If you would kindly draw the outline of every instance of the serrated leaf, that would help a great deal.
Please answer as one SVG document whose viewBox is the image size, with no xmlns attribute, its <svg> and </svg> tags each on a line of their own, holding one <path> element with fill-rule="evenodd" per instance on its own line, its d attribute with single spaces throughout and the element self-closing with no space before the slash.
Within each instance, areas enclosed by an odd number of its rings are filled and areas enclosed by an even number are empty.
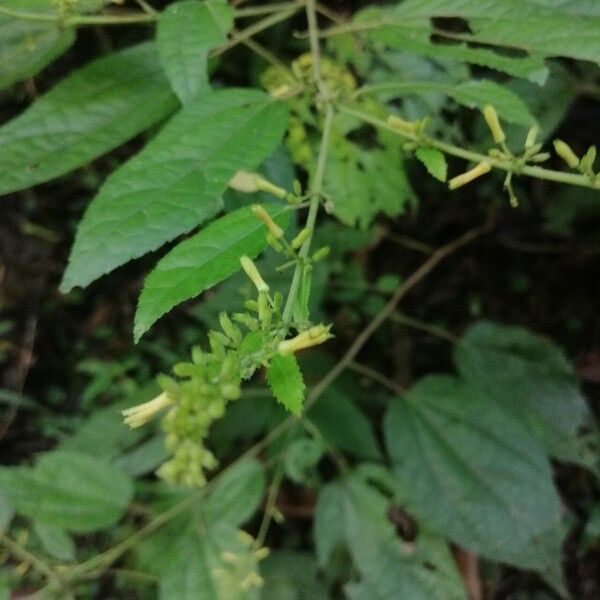
<svg viewBox="0 0 600 600">
<path fill-rule="evenodd" d="M 36 535 L 39 539 L 47 553 L 52 557 L 58 560 L 65 561 L 75 561 L 75 545 L 73 539 L 60 527 L 39 522 L 34 520 L 33 529 Z"/>
<path fill-rule="evenodd" d="M 207 94 L 175 116 L 145 148 L 110 176 L 88 209 L 79 227 L 61 289 L 65 291 L 75 286 L 84 286 L 120 265 L 159 247 L 176 236 L 189 231 L 218 212 L 222 206 L 221 196 L 234 173 L 240 169 L 254 169 L 278 146 L 287 125 L 287 109 L 259 91 L 233 88 Z"/>
<path fill-rule="evenodd" d="M 417 383 L 406 396 L 393 402 L 386 416 L 384 428 L 386 444 L 393 463 L 393 469 L 401 484 L 408 490 L 410 507 L 427 522 L 428 526 L 461 545 L 489 558 L 518 565 L 534 540 L 553 528 L 560 520 L 560 502 L 553 484 L 551 469 L 543 451 L 519 421 L 480 390 L 451 377 L 429 376 Z"/>
<path fill-rule="evenodd" d="M 208 89 L 207 62 L 209 51 L 225 41 L 228 32 L 233 25 L 234 12 L 225 0 L 184 0 L 170 5 L 162 12 L 158 22 L 156 41 L 161 62 L 173 89 L 181 101 L 186 104 L 193 100 L 202 90 Z"/>
<path fill-rule="evenodd" d="M 306 600 L 330 600 L 331 596 L 328 591 L 328 586 L 321 576 L 316 562 L 313 555 L 308 552 L 299 552 L 287 550 L 277 550 L 271 552 L 265 561 L 261 564 L 261 574 L 264 578 L 265 584 L 261 596 L 262 600 L 281 600 L 285 599 Z"/>
<path fill-rule="evenodd" d="M 7 496 L 17 513 L 45 524 L 57 526 L 73 532 L 83 533 L 103 528 L 113 524 L 118 521 L 126 509 L 133 494 L 132 482 L 121 470 L 105 462 L 84 454 L 63 450 L 58 450 L 44 455 L 39 459 L 34 468 L 24 467 L 0 468 L 0 487 Z"/>
<path fill-rule="evenodd" d="M 172 559 L 163 566 L 160 578 L 159 600 L 212 600 L 230 598 L 242 600 L 257 600 L 260 596 L 258 589 L 252 586 L 245 590 L 241 583 L 253 572 L 257 577 L 256 563 L 251 556 L 252 549 L 243 543 L 236 529 L 224 523 L 204 523 L 200 526 L 190 523 L 184 532 L 177 539 L 171 553 Z M 236 566 L 224 560 L 223 554 L 237 557 Z"/>
<path fill-rule="evenodd" d="M 417 538 L 410 545 L 410 551 L 405 547 L 387 516 L 391 501 L 356 475 L 352 474 L 341 481 L 326 486 L 320 493 L 316 509 L 314 531 L 317 553 L 321 565 L 325 566 L 333 550 L 341 544 L 346 545 L 361 581 L 347 584 L 345 590 L 349 598 L 365 600 L 394 600 L 398 598 L 409 598 L 413 600 L 464 600 L 466 595 L 450 552 L 443 539 L 421 530 Z"/>
<path fill-rule="evenodd" d="M 0 128 L 0 195 L 25 188 L 60 176 L 115 148 L 163 118 L 176 108 L 177 100 L 168 88 L 168 84 L 161 71 L 153 43 L 145 43 L 101 58 L 67 76 L 49 92 L 34 102 L 30 108 Z"/>
<path fill-rule="evenodd" d="M 249 459 L 235 464 L 226 470 L 218 479 L 208 498 L 204 500 L 202 508 L 206 522 L 212 523 L 219 522 L 225 522 L 231 525 L 242 525 L 252 516 L 258 507 L 262 498 L 265 486 L 265 475 L 263 467 L 258 461 Z"/>
<path fill-rule="evenodd" d="M 307 416 L 316 425 L 323 436 L 330 444 L 363 460 L 380 461 L 382 454 L 370 421 L 346 392 L 339 386 L 334 385 L 329 388 L 309 410 Z"/>
<path fill-rule="evenodd" d="M 395 142 L 383 138 L 383 149 L 367 150 L 346 139 L 340 141 L 332 149 L 329 156 L 324 181 L 324 189 L 333 202 L 334 213 L 340 221 L 347 225 L 358 225 L 363 228 L 367 227 L 378 213 L 382 212 L 389 216 L 397 216 L 411 204 L 414 199 L 414 195 L 404 169 L 404 163 L 401 150 Z"/>
<path fill-rule="evenodd" d="M 161 260 L 146 279 L 135 316 L 134 335 L 136 341 L 163 315 L 179 303 L 194 297 L 233 274 L 241 268 L 239 260 L 243 254 L 255 257 L 266 247 L 265 228 L 249 208 L 245 207 L 237 210 L 211 223 L 197 234 L 178 245 Z M 276 222 L 283 226 L 287 224 L 289 213 L 283 206 L 266 207 Z"/>
<path fill-rule="evenodd" d="M 472 385 L 483 390 L 521 418 L 541 441 L 547 450 L 559 459 L 574 460 L 577 451 L 569 450 L 575 442 L 578 429 L 585 423 L 588 411 L 584 398 L 580 394 L 576 377 L 573 369 L 560 349 L 549 340 L 533 334 L 522 328 L 506 326 L 489 322 L 481 322 L 470 327 L 454 350 L 454 360 L 461 375 Z"/>
<path fill-rule="evenodd" d="M 471 80 L 457 85 L 432 82 L 421 82 L 403 81 L 386 83 L 374 86 L 374 91 L 384 93 L 387 98 L 432 92 L 438 92 L 448 96 L 460 104 L 469 108 L 482 110 L 486 104 L 493 104 L 502 119 L 509 122 L 526 126 L 530 126 L 536 122 L 527 105 L 516 93 L 501 85 L 491 80 Z"/>
<path fill-rule="evenodd" d="M 435 148 L 425 147 L 419 147 L 415 153 L 416 157 L 421 161 L 431 175 L 436 179 L 442 182 L 445 182 L 447 177 L 447 163 L 444 154 Z"/>
<path fill-rule="evenodd" d="M 273 358 L 267 370 L 267 380 L 275 398 L 289 411 L 295 415 L 300 415 L 304 399 L 304 390 L 305 386 L 301 372 L 294 355 L 284 356 L 277 354 Z"/>
<path fill-rule="evenodd" d="M 558 4 L 553 7 L 540 6 L 539 2 L 527 0 L 504 0 L 500 2 L 493 0 L 407 0 L 394 9 L 394 15 L 405 28 L 415 30 L 423 29 L 431 31 L 430 19 L 437 17 L 460 17 L 468 20 L 469 28 L 472 33 L 469 37 L 470 41 L 500 46 L 512 47 L 548 57 L 562 56 L 600 63 L 600 17 L 577 15 L 567 10 L 563 11 Z"/>
<path fill-rule="evenodd" d="M 357 14 L 353 22 L 360 24 L 362 22 L 380 22 L 381 26 L 366 31 L 366 35 L 372 40 L 393 49 L 408 51 L 414 54 L 431 58 L 445 60 L 452 60 L 469 63 L 503 72 L 542 85 L 548 76 L 548 71 L 542 56 L 533 55 L 525 57 L 515 57 L 495 52 L 489 48 L 479 48 L 460 43 L 436 43 L 432 41 L 430 31 L 426 28 L 413 28 L 406 30 L 402 26 L 392 25 L 394 13 L 385 9 L 369 8 Z"/>
</svg>

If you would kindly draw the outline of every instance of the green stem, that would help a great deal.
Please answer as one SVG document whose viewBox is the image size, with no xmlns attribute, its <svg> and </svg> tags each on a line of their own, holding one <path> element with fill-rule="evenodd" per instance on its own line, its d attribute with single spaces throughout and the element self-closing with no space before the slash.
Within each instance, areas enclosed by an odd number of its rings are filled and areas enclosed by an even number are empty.
<svg viewBox="0 0 600 600">
<path fill-rule="evenodd" d="M 320 74 L 320 59 L 319 34 L 314 0 L 307 0 L 306 7 L 314 78 L 323 100 L 326 102 L 325 117 L 314 180 L 313 180 L 310 192 L 310 204 L 306 223 L 306 227 L 310 233 L 300 249 L 299 254 L 300 258 L 306 258 L 310 250 L 313 232 L 320 204 L 324 177 L 334 113 L 333 108 L 327 97 L 327 91 Z M 304 267 L 302 259 L 296 266 L 282 316 L 284 323 L 289 325 L 293 309 L 299 289 Z"/>
<path fill-rule="evenodd" d="M 65 584 L 60 576 L 45 562 L 39 558 L 13 539 L 2 533 L 0 533 L 0 545 L 4 545 L 12 555 L 21 560 L 30 563 L 39 573 L 43 575 L 51 582 L 63 588 Z"/>
<path fill-rule="evenodd" d="M 143 2 L 139 5 L 148 7 L 143 12 L 118 14 L 76 15 L 64 17 L 59 14 L 39 13 L 23 11 L 0 7 L 0 14 L 17 19 L 58 23 L 66 27 L 77 26 L 110 25 L 143 24 L 156 22 L 161 14 Z M 276 16 L 285 15 L 282 19 L 278 19 L 273 22 L 281 21 L 300 8 L 300 4 L 296 2 L 283 2 L 260 7 L 252 7 L 235 10 L 235 17 L 248 17 L 269 14 Z"/>
<path fill-rule="evenodd" d="M 530 177 L 599 190 L 599 186 L 586 175 L 562 172 L 529 165 L 521 167 L 516 174 L 513 162 L 491 157 L 487 155 L 472 151 L 428 137 L 401 131 L 391 126 L 386 122 L 362 111 L 351 108 L 347 106 L 338 105 L 337 109 L 341 112 L 355 117 L 378 128 L 386 130 L 423 146 L 433 147 L 447 154 L 475 162 L 488 162 L 492 167 L 509 172 L 513 172 L 517 175 L 526 175 Z"/>
<path fill-rule="evenodd" d="M 449 331 L 443 328 L 400 313 L 395 313 L 390 316 L 390 320 L 425 332 L 455 344 L 459 342 L 460 338 Z"/>
<path fill-rule="evenodd" d="M 329 143 L 333 120 L 333 110 L 332 106 L 328 104 L 326 110 L 324 128 L 318 158 L 317 167 L 313 184 L 311 191 L 311 198 L 306 226 L 311 233 L 302 246 L 299 252 L 299 256 L 303 258 L 307 257 L 309 252 L 312 240 L 312 235 L 321 200 L 322 188 Z M 288 295 L 282 316 L 284 323 L 289 324 L 294 304 L 299 290 L 301 279 L 303 274 L 304 266 L 301 260 L 296 266 Z"/>
<path fill-rule="evenodd" d="M 253 24 L 239 32 L 234 34 L 227 43 L 210 53 L 211 57 L 219 56 L 238 44 L 243 42 L 266 29 L 274 25 L 287 19 L 298 10 L 297 6 L 290 9 L 275 13 Z"/>
<path fill-rule="evenodd" d="M 241 18 L 264 15 L 287 10 L 296 10 L 300 3 L 296 1 L 290 1 L 286 2 L 282 2 L 258 6 L 251 6 L 251 7 L 235 9 L 235 14 L 236 18 Z"/>
</svg>

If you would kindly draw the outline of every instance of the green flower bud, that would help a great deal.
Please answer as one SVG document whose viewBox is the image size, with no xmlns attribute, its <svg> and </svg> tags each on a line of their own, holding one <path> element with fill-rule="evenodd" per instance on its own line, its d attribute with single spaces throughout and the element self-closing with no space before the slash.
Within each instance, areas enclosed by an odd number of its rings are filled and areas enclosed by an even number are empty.
<svg viewBox="0 0 600 600">
<path fill-rule="evenodd" d="M 252 260 L 248 257 L 244 255 L 240 258 L 240 262 L 243 269 L 247 275 L 253 283 L 259 292 L 269 292 L 269 287 L 266 283 L 262 278 L 256 266 Z"/>
<path fill-rule="evenodd" d="M 292 241 L 291 244 L 294 249 L 298 250 L 311 235 L 312 229 L 307 228 L 303 228 L 298 234 Z"/>
<path fill-rule="evenodd" d="M 563 140 L 558 139 L 553 142 L 556 153 L 565 161 L 570 168 L 574 169 L 578 167 L 580 163 L 580 159 L 572 150 L 568 144 L 566 144 Z"/>
<path fill-rule="evenodd" d="M 326 258 L 330 253 L 330 247 L 326 246 L 324 246 L 318 250 L 313 254 L 312 259 L 314 262 L 318 262 Z"/>
</svg>

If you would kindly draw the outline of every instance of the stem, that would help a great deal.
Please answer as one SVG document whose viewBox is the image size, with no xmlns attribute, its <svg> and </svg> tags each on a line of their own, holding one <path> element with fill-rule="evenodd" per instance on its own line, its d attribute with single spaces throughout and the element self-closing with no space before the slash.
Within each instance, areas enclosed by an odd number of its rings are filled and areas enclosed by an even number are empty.
<svg viewBox="0 0 600 600">
<path fill-rule="evenodd" d="M 306 227 L 310 232 L 308 237 L 300 249 L 299 258 L 307 258 L 310 249 L 314 227 L 320 204 L 327 157 L 334 113 L 332 105 L 328 100 L 328 93 L 320 74 L 320 53 L 317 21 L 314 0 L 306 0 L 306 10 L 309 30 L 314 79 L 326 105 L 324 124 L 315 173 L 310 192 L 311 199 L 306 223 Z M 295 269 L 282 317 L 285 324 L 289 324 L 293 308 L 295 303 L 304 269 L 303 261 L 299 261 Z"/>
<path fill-rule="evenodd" d="M 337 108 L 340 112 L 350 115 L 374 126 L 389 131 L 423 146 L 433 147 L 447 154 L 465 159 L 477 163 L 485 161 L 495 168 L 509 172 L 513 172 L 517 175 L 526 175 L 534 178 L 546 180 L 599 190 L 600 188 L 588 176 L 547 169 L 535 166 L 521 166 L 517 174 L 512 162 L 491 157 L 487 155 L 471 151 L 428 137 L 420 137 L 416 134 L 400 131 L 392 127 L 384 121 L 359 110 L 338 104 Z"/>
<path fill-rule="evenodd" d="M 288 18 L 298 10 L 297 6 L 290 9 L 275 13 L 255 23 L 239 32 L 234 34 L 227 43 L 211 52 L 209 57 L 219 56 L 238 44 L 243 42 L 266 29 Z"/>
<path fill-rule="evenodd" d="M 45 576 L 51 582 L 58 585 L 62 588 L 64 588 L 64 583 L 60 576 L 45 562 L 8 536 L 0 532 L 0 545 L 4 545 L 12 555 L 23 561 L 28 562 L 41 574 Z"/>
<path fill-rule="evenodd" d="M 299 3 L 295 1 L 290 1 L 286 2 L 282 2 L 259 6 L 251 6 L 251 7 L 235 9 L 235 14 L 236 18 L 240 18 L 258 16 L 291 9 L 296 10 Z"/>
<path fill-rule="evenodd" d="M 400 396 L 406 393 L 406 390 L 401 386 L 395 382 L 374 369 L 358 362 L 354 361 L 348 364 L 348 368 L 353 371 L 368 378 L 377 383 L 382 387 L 387 389 L 396 395 Z"/>
<path fill-rule="evenodd" d="M 425 332 L 455 344 L 460 341 L 459 337 L 447 330 L 443 328 L 400 313 L 395 313 L 390 316 L 390 320 Z"/>
<path fill-rule="evenodd" d="M 441 262 L 448 256 L 488 231 L 493 224 L 489 222 L 484 225 L 471 230 L 467 232 L 458 238 L 439 248 L 415 271 L 398 287 L 389 301 L 383 308 L 359 335 L 344 355 L 328 373 L 312 389 L 306 401 L 305 411 L 311 407 L 324 392 L 354 360 L 366 343 L 375 332 L 396 310 L 399 303 L 407 293 L 419 283 Z"/>
</svg>

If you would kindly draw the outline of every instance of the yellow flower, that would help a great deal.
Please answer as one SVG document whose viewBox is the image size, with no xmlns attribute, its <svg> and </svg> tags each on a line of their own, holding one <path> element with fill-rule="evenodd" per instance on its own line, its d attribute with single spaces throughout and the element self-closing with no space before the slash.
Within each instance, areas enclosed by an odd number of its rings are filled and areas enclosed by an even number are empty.
<svg viewBox="0 0 600 600">
<path fill-rule="evenodd" d="M 484 108 L 483 113 L 486 121 L 492 133 L 494 140 L 497 144 L 501 144 L 505 142 L 506 138 L 505 134 L 500 123 L 498 115 L 495 109 L 492 105 L 486 105 Z"/>
<path fill-rule="evenodd" d="M 124 416 L 124 422 L 132 428 L 137 428 L 143 426 L 153 418 L 157 412 L 175 403 L 175 402 L 165 391 L 152 400 L 122 411 L 122 415 Z"/>
<path fill-rule="evenodd" d="M 334 336 L 330 333 L 331 325 L 327 326 L 320 324 L 321 325 L 314 326 L 302 332 L 293 338 L 280 342 L 278 346 L 278 352 L 282 355 L 289 355 L 303 349 L 321 344 Z"/>
<path fill-rule="evenodd" d="M 454 190 L 463 186 L 471 182 L 475 179 L 487 173 L 491 170 L 491 164 L 484 160 L 472 169 L 460 175 L 455 177 L 449 181 L 449 189 Z"/>
<path fill-rule="evenodd" d="M 268 284 L 264 281 L 259 272 L 255 264 L 249 257 L 244 255 L 245 256 L 240 257 L 240 262 L 243 269 L 247 275 L 251 280 L 259 292 L 268 292 L 269 288 Z"/>
<path fill-rule="evenodd" d="M 268 228 L 273 237 L 277 240 L 283 236 L 284 234 L 283 230 L 275 223 L 271 217 L 263 207 L 259 204 L 254 204 L 251 208 L 256 217 Z"/>
</svg>

